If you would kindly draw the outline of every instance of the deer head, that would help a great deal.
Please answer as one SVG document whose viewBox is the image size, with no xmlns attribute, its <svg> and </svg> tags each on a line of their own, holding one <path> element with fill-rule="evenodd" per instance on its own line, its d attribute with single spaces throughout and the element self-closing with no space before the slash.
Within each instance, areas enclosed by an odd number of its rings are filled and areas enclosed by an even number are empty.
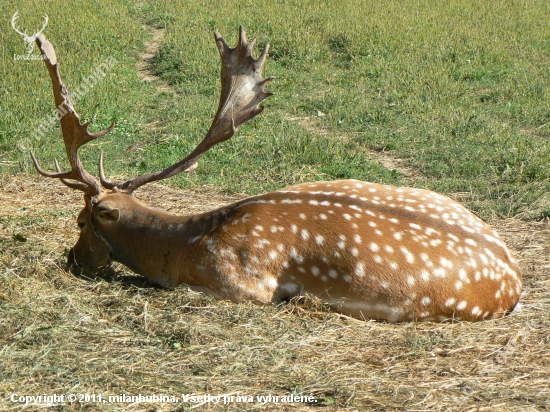
<svg viewBox="0 0 550 412">
<path fill-rule="evenodd" d="M 27 51 L 28 55 L 32 53 L 34 46 L 34 42 L 43 31 L 46 27 L 48 23 L 48 15 L 44 15 L 45 20 L 43 25 L 41 29 L 33 34 L 32 36 L 29 36 L 24 32 L 17 28 L 16 22 L 19 17 L 17 10 L 12 17 L 11 23 L 12 27 L 17 33 L 21 35 L 26 43 Z"/>
</svg>

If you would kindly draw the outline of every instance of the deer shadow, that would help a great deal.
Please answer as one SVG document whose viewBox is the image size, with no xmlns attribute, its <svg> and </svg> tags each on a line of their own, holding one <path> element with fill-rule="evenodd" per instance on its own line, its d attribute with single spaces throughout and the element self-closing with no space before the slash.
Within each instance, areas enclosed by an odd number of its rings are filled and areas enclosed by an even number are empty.
<svg viewBox="0 0 550 412">
<path fill-rule="evenodd" d="M 89 282 L 93 282 L 104 281 L 111 284 L 118 284 L 124 289 L 156 289 L 160 290 L 164 288 L 157 284 L 140 275 L 134 274 L 129 274 L 121 267 L 115 267 L 111 265 L 105 266 L 98 269 L 87 269 L 83 267 L 65 262 L 65 269 L 76 277 Z"/>
</svg>

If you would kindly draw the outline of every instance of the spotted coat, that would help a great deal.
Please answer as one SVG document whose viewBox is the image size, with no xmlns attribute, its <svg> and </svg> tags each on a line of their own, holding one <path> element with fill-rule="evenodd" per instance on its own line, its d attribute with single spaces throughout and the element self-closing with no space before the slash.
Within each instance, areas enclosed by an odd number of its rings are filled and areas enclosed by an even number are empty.
<svg viewBox="0 0 550 412">
<path fill-rule="evenodd" d="M 422 189 L 389 186 L 352 180 L 300 184 L 281 190 L 252 197 L 207 213 L 188 217 L 175 217 L 163 212 L 147 210 L 148 214 L 161 214 L 157 219 L 141 219 L 149 225 L 144 245 L 149 255 L 146 261 L 125 250 L 127 244 L 110 241 L 108 231 L 102 231 L 107 242 L 118 246 L 110 248 L 114 259 L 131 265 L 132 269 L 165 286 L 174 286 L 183 283 L 221 299 L 238 301 L 277 302 L 306 292 L 324 299 L 334 310 L 349 316 L 396 322 L 407 321 L 480 320 L 504 316 L 514 308 L 522 290 L 521 273 L 516 260 L 492 228 L 460 204 L 442 195 Z M 136 228 L 136 215 L 126 217 Z M 117 194 L 105 196 L 106 205 Z"/>
</svg>

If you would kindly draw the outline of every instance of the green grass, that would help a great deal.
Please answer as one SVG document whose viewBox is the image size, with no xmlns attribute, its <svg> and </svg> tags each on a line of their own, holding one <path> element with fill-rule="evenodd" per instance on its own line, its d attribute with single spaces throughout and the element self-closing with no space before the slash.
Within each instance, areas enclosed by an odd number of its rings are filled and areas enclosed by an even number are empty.
<svg viewBox="0 0 550 412">
<path fill-rule="evenodd" d="M 439 4 L 426 1 L 339 2 L 285 1 L 222 3 L 210 1 L 143 1 L 140 7 L 125 1 L 92 2 L 88 5 L 28 2 L 22 7 L 12 0 L 0 4 L 0 12 L 8 19 L 18 7 L 21 26 L 38 27 L 43 13 L 51 15 L 46 33 L 56 47 L 66 84 L 73 87 L 105 58 L 113 55 L 119 62 L 109 76 L 79 103 L 76 110 L 102 128 L 114 119 L 118 124 L 116 132 L 82 151 L 88 170 L 95 170 L 98 148 L 105 150 L 108 174 L 127 176 L 163 168 L 184 156 L 205 134 L 217 104 L 219 60 L 211 32 L 218 29 L 231 45 L 235 44 L 238 24 L 245 26 L 250 37 L 258 37 L 258 47 L 272 43 L 266 74 L 276 76 L 264 114 L 242 128 L 233 140 L 210 151 L 196 172 L 173 178 L 169 183 L 184 186 L 215 185 L 222 190 L 255 193 L 306 180 L 345 178 L 349 177 L 386 183 L 424 186 L 443 193 L 470 192 L 468 206 L 485 217 L 519 215 L 537 219 L 550 215 L 547 194 L 550 188 L 550 102 L 550 26 L 542 16 L 549 15 L 548 2 L 533 0 L 517 2 L 450 1 Z M 12 54 L 25 52 L 23 41 L 9 28 L 0 33 L 2 44 L 0 64 L 5 74 L 0 89 L 3 109 L 0 115 L 0 148 L 6 171 L 32 170 L 26 151 L 32 146 L 49 165 L 54 155 L 63 156 L 58 130 L 37 143 L 28 139 L 36 121 L 53 107 L 49 82 L 41 62 L 13 62 Z M 168 30 L 154 65 L 155 72 L 178 92 L 157 95 L 153 87 L 137 78 L 135 62 L 147 36 L 140 27 L 143 23 Z M 427 176 L 426 180 L 407 182 L 400 175 L 364 158 L 366 150 L 384 150 L 407 160 Z M 349 139 L 335 139 L 308 131 L 287 117 L 314 116 L 322 112 L 322 125 L 334 135 L 348 135 Z M 146 128 L 152 121 L 161 121 L 162 128 Z M 145 141 L 137 150 L 125 150 Z"/>
<path fill-rule="evenodd" d="M 118 62 L 102 81 L 96 84 L 75 106 L 84 121 L 93 120 L 92 130 L 107 127 L 114 119 L 120 126 L 103 142 L 87 145 L 96 147 L 82 150 L 82 156 L 88 165 L 90 161 L 97 162 L 97 144 L 115 153 L 122 153 L 135 129 L 141 115 L 132 109 L 149 94 L 154 93 L 154 89 L 138 79 L 135 66 L 136 57 L 143 44 L 141 25 L 129 13 L 128 7 L 123 2 L 114 0 L 67 4 L 61 1 L 28 1 L 23 4 L 14 1 L 0 2 L 0 11 L 5 29 L 0 32 L 0 66 L 3 76 L 0 86 L 1 105 L 0 124 L 0 160 L 7 172 L 22 171 L 33 172 L 28 151 L 33 147 L 45 166 L 53 167 L 52 159 L 55 155 L 66 165 L 59 125 L 38 141 L 32 137 L 36 126 L 47 116 L 54 112 L 54 104 L 49 76 L 43 63 L 39 61 L 14 61 L 13 55 L 26 54 L 24 41 L 10 28 L 10 21 L 14 11 L 19 10 L 18 26 L 29 34 L 41 27 L 45 12 L 49 17 L 49 24 L 44 32 L 56 49 L 62 77 L 69 90 L 75 90 L 87 76 L 110 56 Z M 89 164 L 88 169 L 95 171 L 97 166 Z M 36 45 L 33 54 L 39 53 Z M 13 165 L 16 161 L 17 167 L 5 167 Z"/>
</svg>

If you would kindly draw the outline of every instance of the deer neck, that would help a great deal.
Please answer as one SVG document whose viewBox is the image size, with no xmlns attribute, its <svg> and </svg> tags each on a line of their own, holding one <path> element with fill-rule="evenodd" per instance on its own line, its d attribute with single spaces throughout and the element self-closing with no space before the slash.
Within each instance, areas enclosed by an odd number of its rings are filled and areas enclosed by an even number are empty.
<svg viewBox="0 0 550 412">
<path fill-rule="evenodd" d="M 211 278 L 209 271 L 190 271 L 189 268 L 195 268 L 204 256 L 203 249 L 207 248 L 207 240 L 215 236 L 221 224 L 230 212 L 225 208 L 201 214 L 189 216 L 175 216 L 163 211 L 139 205 L 128 212 L 122 214 L 120 225 L 115 233 L 99 233 L 110 246 L 112 259 L 123 264 L 135 272 L 164 287 L 171 287 L 181 283 L 192 285 L 203 285 L 216 284 L 216 280 Z"/>
</svg>

